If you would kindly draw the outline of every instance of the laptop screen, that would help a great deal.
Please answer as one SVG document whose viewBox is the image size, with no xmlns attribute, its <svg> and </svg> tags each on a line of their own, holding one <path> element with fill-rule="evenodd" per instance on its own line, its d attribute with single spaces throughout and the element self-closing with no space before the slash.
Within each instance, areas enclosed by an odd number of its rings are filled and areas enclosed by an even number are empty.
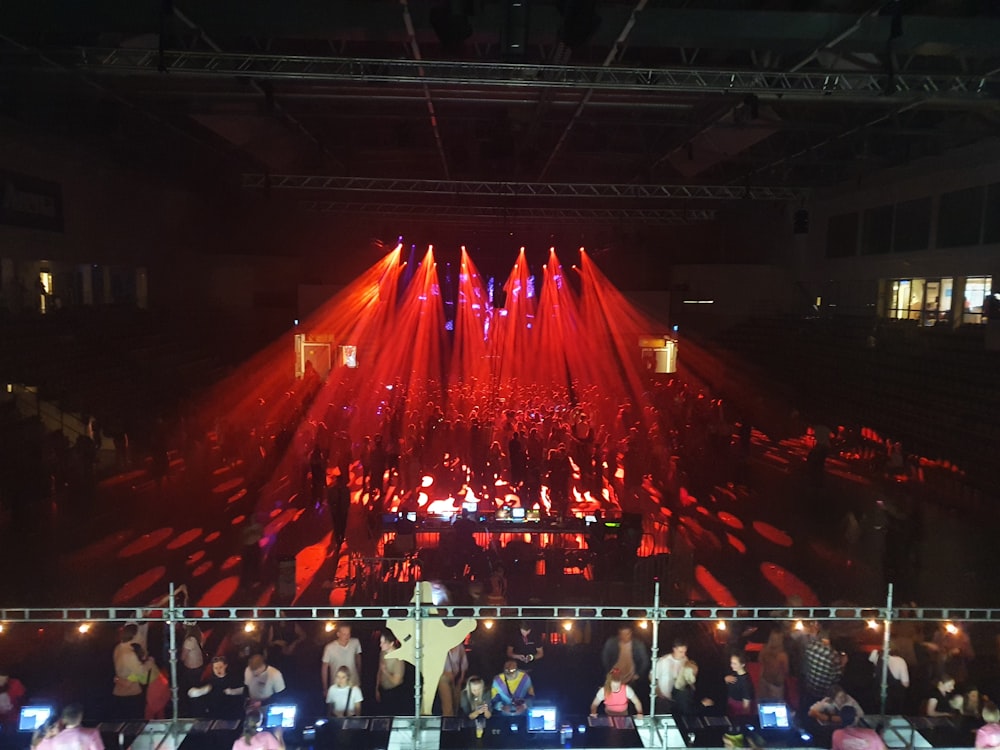
<svg viewBox="0 0 1000 750">
<path fill-rule="evenodd" d="M 269 729 L 279 728 L 286 729 L 291 729 L 295 727 L 296 713 L 296 706 L 289 704 L 273 704 L 267 706 L 264 718 L 264 728 Z"/>
<path fill-rule="evenodd" d="M 789 714 L 787 705 L 783 703 L 762 703 L 758 705 L 759 723 L 761 729 L 785 729 L 790 728 Z"/>
<path fill-rule="evenodd" d="M 558 730 L 557 717 L 557 710 L 555 706 L 534 706 L 529 709 L 528 715 L 527 728 L 528 732 L 554 732 Z"/>
<path fill-rule="evenodd" d="M 18 731 L 25 732 L 33 732 L 42 726 L 49 718 L 53 716 L 54 711 L 52 707 L 48 706 L 29 705 L 21 707 L 19 716 Z"/>
</svg>

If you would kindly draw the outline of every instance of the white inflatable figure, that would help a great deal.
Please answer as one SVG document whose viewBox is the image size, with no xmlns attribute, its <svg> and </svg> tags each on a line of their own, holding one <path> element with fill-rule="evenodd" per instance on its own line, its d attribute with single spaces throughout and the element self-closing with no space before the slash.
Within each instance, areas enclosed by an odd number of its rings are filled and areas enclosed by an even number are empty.
<svg viewBox="0 0 1000 750">
<path fill-rule="evenodd" d="M 462 642 L 477 627 L 477 621 L 471 617 L 459 620 L 421 619 L 422 669 L 422 714 L 427 715 L 431 714 L 433 703 L 449 650 Z M 415 648 L 414 619 L 390 619 L 387 623 L 401 646 L 385 655 L 403 660 L 415 666 L 416 659 Z M 427 581 L 420 581 L 420 600 L 423 605 L 433 603 L 432 584 Z M 432 607 L 427 611 L 432 615 L 438 611 Z M 416 589 L 410 603 L 416 603 Z"/>
</svg>

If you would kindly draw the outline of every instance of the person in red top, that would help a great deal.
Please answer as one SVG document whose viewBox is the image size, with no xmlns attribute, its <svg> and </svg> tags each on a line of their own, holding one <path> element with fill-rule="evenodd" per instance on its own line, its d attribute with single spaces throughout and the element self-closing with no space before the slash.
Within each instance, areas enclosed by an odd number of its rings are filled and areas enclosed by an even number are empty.
<svg viewBox="0 0 1000 750">
<path fill-rule="evenodd" d="M 0 725 L 6 727 L 14 725 L 18 720 L 21 702 L 26 692 L 26 688 L 20 680 L 9 676 L 8 671 L 4 668 L 0 668 Z"/>
</svg>

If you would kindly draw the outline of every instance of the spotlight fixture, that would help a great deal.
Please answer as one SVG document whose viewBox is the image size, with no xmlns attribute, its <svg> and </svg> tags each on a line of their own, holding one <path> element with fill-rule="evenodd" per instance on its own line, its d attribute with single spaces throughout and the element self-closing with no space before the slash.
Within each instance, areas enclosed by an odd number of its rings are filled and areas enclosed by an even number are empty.
<svg viewBox="0 0 1000 750">
<path fill-rule="evenodd" d="M 78 626 L 78 632 L 83 635 L 88 633 L 92 626 L 88 623 L 83 623 Z"/>
<path fill-rule="evenodd" d="M 257 626 L 253 621 L 247 621 L 244 625 L 244 632 L 251 633 L 255 631 Z"/>
<path fill-rule="evenodd" d="M 643 619 L 645 620 L 641 620 L 637 623 L 639 628 L 644 630 L 648 629 L 649 625 L 649 624 L 648 620 Z"/>
<path fill-rule="evenodd" d="M 868 619 L 867 622 L 867 627 L 872 630 L 877 630 L 879 627 L 879 622 L 874 619 Z"/>
<path fill-rule="evenodd" d="M 727 623 L 723 620 L 719 620 L 716 624 L 716 629 L 719 631 L 727 631 Z"/>
<path fill-rule="evenodd" d="M 494 626 L 494 621 L 492 620 L 483 620 L 483 625 L 486 630 L 491 630 Z"/>
<path fill-rule="evenodd" d="M 562 623 L 562 627 L 564 631 L 568 632 L 572 630 L 573 629 L 573 625 L 572 621 L 568 620 L 567 620 Z"/>
<path fill-rule="evenodd" d="M 335 624 L 332 622 L 327 621 L 329 622 L 326 622 L 324 628 L 326 633 L 332 632 L 335 628 Z"/>
<path fill-rule="evenodd" d="M 959 628 L 952 622 L 949 621 L 944 624 L 944 628 L 947 633 L 951 635 L 955 635 L 959 633 Z"/>
</svg>

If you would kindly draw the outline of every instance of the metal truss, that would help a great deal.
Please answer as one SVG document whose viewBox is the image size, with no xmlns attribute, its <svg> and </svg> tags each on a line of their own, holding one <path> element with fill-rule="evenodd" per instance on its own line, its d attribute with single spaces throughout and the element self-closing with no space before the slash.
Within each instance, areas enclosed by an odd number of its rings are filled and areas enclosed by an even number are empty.
<svg viewBox="0 0 1000 750">
<path fill-rule="evenodd" d="M 772 186 L 691 185 L 648 185 L 638 184 L 519 182 L 475 181 L 306 175 L 243 174 L 242 184 L 243 188 L 405 193 L 459 196 L 512 196 L 542 198 L 653 199 L 680 199 L 798 201 L 806 198 L 807 188 Z"/>
<path fill-rule="evenodd" d="M 412 221 L 422 220 L 438 222 L 459 223 L 474 220 L 488 220 L 493 221 L 516 220 L 520 222 L 616 222 L 629 221 L 673 225 L 715 220 L 718 212 L 714 209 L 703 209 L 641 208 L 637 209 L 565 208 L 547 208 L 484 206 L 409 205 L 394 203 L 347 203 L 332 201 L 310 201 L 300 201 L 301 208 L 322 213 L 371 213 L 386 216 L 404 217 Z"/>
<path fill-rule="evenodd" d="M 1000 623 L 1000 609 L 941 607 L 896 608 L 847 606 L 778 608 L 766 607 L 723 607 L 711 606 L 689 607 L 645 607 L 574 605 L 558 606 L 444 606 L 424 605 L 419 608 L 419 619 L 466 618 L 498 620 L 610 620 L 691 621 L 698 622 L 779 620 L 853 621 L 881 620 L 923 622 L 958 621 L 963 623 L 982 622 Z M 418 610 L 411 604 L 395 606 L 282 607 L 237 606 L 168 608 L 99 607 L 0 609 L 0 620 L 3 624 L 61 622 L 119 622 L 127 620 L 162 621 L 276 621 L 280 620 L 321 621 L 339 620 L 378 621 L 415 618 Z"/>
<path fill-rule="evenodd" d="M 169 50 L 162 51 L 113 48 L 76 48 L 65 62 L 96 72 L 148 73 L 159 74 L 164 71 L 180 75 L 321 81 L 362 84 L 377 83 L 464 86 L 468 85 L 642 92 L 647 93 L 730 93 L 815 99 L 838 98 L 885 99 L 904 94 L 928 98 L 995 101 L 1000 78 L 997 74 L 896 73 L 890 78 L 878 72 L 800 70 L 795 72 L 711 69 L 707 68 L 658 68 L 539 65 L 492 62 L 464 62 L 225 53 Z"/>
</svg>

